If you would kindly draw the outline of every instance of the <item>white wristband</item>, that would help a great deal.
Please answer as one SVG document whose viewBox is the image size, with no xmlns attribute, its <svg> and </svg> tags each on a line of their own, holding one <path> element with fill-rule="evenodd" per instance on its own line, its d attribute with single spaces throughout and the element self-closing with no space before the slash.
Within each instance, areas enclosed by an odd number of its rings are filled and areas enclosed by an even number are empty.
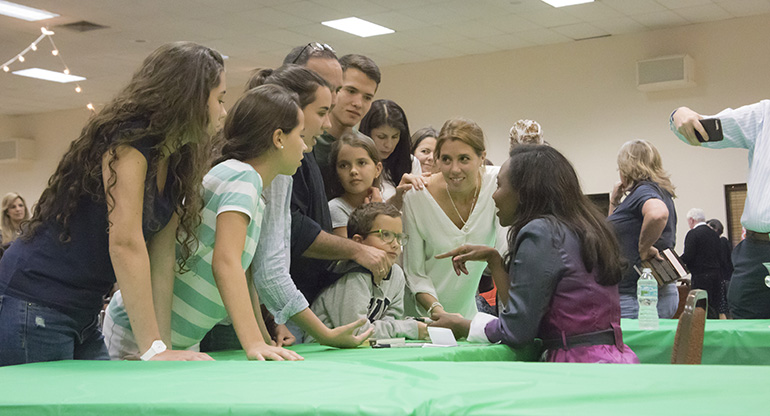
<svg viewBox="0 0 770 416">
<path fill-rule="evenodd" d="M 165 344 L 162 340 L 155 340 L 150 347 L 141 357 L 141 361 L 147 361 L 151 359 L 155 356 L 167 350 L 167 346 Z"/>
</svg>

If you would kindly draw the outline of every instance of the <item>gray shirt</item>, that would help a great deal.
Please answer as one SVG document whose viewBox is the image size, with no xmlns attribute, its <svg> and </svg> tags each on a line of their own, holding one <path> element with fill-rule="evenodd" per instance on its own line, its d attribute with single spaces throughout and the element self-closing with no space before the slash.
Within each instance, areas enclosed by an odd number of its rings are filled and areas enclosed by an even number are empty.
<svg viewBox="0 0 770 416">
<path fill-rule="evenodd" d="M 335 271 L 346 272 L 342 278 L 324 290 L 312 304 L 311 309 L 326 326 L 333 328 L 344 325 L 362 318 L 367 318 L 366 324 L 356 330 L 356 335 L 374 327 L 372 339 L 402 337 L 413 339 L 418 339 L 418 325 L 416 320 L 404 320 L 404 297 L 405 279 L 402 269 L 395 263 L 389 274 L 379 285 L 375 285 L 370 272 L 353 262 L 344 262 Z"/>
</svg>

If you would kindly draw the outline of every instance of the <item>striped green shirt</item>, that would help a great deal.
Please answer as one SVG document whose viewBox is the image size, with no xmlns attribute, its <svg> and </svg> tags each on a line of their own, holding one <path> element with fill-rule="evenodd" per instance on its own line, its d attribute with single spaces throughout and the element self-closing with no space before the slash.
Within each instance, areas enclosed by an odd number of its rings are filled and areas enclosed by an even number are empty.
<svg viewBox="0 0 770 416">
<path fill-rule="evenodd" d="M 265 206 L 261 198 L 262 180 L 258 173 L 249 165 L 234 159 L 230 159 L 215 166 L 206 175 L 203 180 L 204 205 L 201 223 L 197 230 L 198 247 L 187 263 L 190 270 L 175 277 L 171 319 L 172 343 L 174 349 L 186 349 L 198 343 L 213 326 L 226 317 L 227 313 L 214 279 L 212 268 L 212 261 L 215 239 L 216 219 L 220 213 L 232 211 L 240 212 L 251 218 L 247 228 L 247 235 L 241 259 L 244 270 L 248 267 L 253 259 L 260 233 L 263 213 Z M 110 305 L 110 314 L 116 325 L 129 328 L 129 322 L 123 305 Z"/>
</svg>

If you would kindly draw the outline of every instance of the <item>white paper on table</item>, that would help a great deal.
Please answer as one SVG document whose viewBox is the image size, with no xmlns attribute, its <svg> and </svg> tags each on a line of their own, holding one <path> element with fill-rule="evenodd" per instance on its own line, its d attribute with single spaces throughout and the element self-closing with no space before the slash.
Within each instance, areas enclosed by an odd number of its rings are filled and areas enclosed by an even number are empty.
<svg viewBox="0 0 770 416">
<path fill-rule="evenodd" d="M 458 346 L 457 342 L 451 330 L 447 328 L 437 327 L 428 327 L 429 336 L 431 340 L 431 344 L 425 344 L 424 347 L 439 347 Z"/>
</svg>

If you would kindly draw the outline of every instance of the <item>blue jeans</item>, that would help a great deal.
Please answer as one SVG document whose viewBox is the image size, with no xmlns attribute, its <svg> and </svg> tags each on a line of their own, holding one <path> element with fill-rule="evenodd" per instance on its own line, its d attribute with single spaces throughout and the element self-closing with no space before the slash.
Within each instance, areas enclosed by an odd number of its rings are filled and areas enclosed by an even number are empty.
<svg viewBox="0 0 770 416">
<path fill-rule="evenodd" d="M 99 325 L 98 315 L 94 315 L 90 321 L 79 320 L 59 311 L 7 295 L 0 295 L 0 366 L 38 362 L 74 359 L 79 360 L 110 360 Z"/>
<path fill-rule="evenodd" d="M 664 319 L 671 319 L 676 313 L 679 302 L 679 298 L 678 291 L 675 283 L 670 283 L 658 288 L 658 300 L 657 307 L 659 318 Z M 638 319 L 638 301 L 635 294 L 632 295 L 620 293 L 621 318 L 634 319 Z"/>
</svg>

